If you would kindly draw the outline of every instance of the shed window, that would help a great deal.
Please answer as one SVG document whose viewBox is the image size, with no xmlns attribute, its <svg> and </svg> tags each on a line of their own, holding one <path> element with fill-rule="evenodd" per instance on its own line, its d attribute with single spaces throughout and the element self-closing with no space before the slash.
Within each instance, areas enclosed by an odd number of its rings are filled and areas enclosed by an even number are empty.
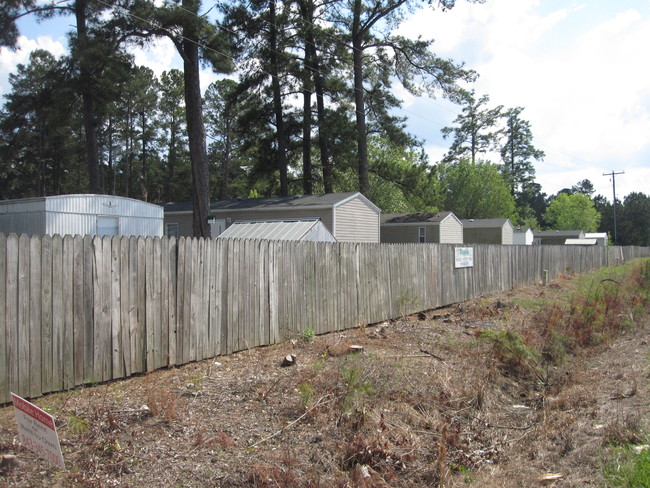
<svg viewBox="0 0 650 488">
<path fill-rule="evenodd" d="M 97 235 L 102 236 L 110 236 L 119 235 L 119 218 L 112 216 L 97 216 Z"/>
<path fill-rule="evenodd" d="M 178 223 L 169 223 L 165 224 L 165 235 L 169 237 L 178 237 Z"/>
<path fill-rule="evenodd" d="M 421 243 L 425 243 L 426 241 L 426 228 L 424 227 L 419 227 L 419 242 Z"/>
</svg>

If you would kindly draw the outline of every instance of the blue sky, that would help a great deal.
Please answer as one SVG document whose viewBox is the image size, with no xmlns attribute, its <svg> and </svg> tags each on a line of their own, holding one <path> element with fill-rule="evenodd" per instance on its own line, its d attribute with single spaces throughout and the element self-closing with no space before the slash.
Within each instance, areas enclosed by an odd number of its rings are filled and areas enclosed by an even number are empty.
<svg viewBox="0 0 650 488">
<path fill-rule="evenodd" d="M 626 172 L 616 177 L 617 198 L 621 199 L 630 192 L 650 193 L 650 53 L 650 0 L 486 0 L 483 5 L 457 0 L 456 6 L 448 12 L 424 8 L 405 21 L 401 28 L 402 35 L 435 39 L 434 48 L 438 55 L 459 61 L 478 72 L 480 78 L 473 85 L 477 95 L 489 94 L 491 106 L 524 107 L 522 117 L 530 122 L 536 145 L 547 153 L 544 161 L 536 163 L 537 180 L 545 193 L 552 194 L 585 179 L 591 180 L 598 193 L 612 199 L 612 180 L 602 173 Z M 441 138 L 440 129 L 451 124 L 461 108 L 440 99 L 414 97 L 395 87 L 404 104 L 403 115 L 407 116 L 409 130 L 422 140 L 432 161 L 438 161 L 446 152 L 450 142 Z M 27 62 L 30 50 L 41 47 L 61 56 L 66 50 L 66 31 L 71 29 L 71 17 L 47 20 L 40 25 L 29 19 L 21 23 L 21 37 L 18 51 L 0 50 L 0 94 L 9 93 L 7 77 L 17 64 Z M 171 43 L 161 41 L 146 52 L 134 52 L 137 63 L 147 65 L 157 73 L 179 66 L 180 61 Z M 217 77 L 206 72 L 201 83 L 206 86 Z"/>
</svg>

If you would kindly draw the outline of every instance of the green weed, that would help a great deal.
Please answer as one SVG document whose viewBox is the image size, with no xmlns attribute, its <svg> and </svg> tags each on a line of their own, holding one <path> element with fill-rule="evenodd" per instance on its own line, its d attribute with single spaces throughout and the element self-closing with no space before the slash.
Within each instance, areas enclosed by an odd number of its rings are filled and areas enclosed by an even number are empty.
<svg viewBox="0 0 650 488">
<path fill-rule="evenodd" d="M 314 341 L 315 334 L 314 330 L 310 328 L 306 328 L 302 333 L 301 336 L 302 340 L 306 343 L 310 343 Z"/>
<path fill-rule="evenodd" d="M 605 468 L 604 473 L 605 482 L 607 487 L 642 488 L 650 486 L 650 450 L 645 449 L 638 453 L 630 445 L 616 450 L 614 454 L 615 459 L 609 463 Z"/>
</svg>

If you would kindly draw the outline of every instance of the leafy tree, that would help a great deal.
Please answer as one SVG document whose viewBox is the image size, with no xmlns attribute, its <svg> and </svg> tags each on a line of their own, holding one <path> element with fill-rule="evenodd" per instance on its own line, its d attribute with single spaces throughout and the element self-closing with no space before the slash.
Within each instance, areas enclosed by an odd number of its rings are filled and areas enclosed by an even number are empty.
<svg viewBox="0 0 650 488">
<path fill-rule="evenodd" d="M 104 14 L 113 7 L 114 0 L 99 1 L 91 0 L 72 0 L 68 2 L 61 2 L 53 0 L 38 2 L 34 0 L 8 0 L 0 9 L 0 25 L 7 30 L 0 38 L 0 44 L 14 47 L 18 32 L 15 21 L 24 15 L 36 14 L 39 19 L 47 19 L 57 15 L 72 15 L 75 20 L 75 29 L 70 38 L 70 58 L 73 78 L 70 82 L 81 96 L 88 181 L 88 190 L 92 193 L 100 193 L 101 185 L 97 128 L 100 123 L 100 115 L 107 100 L 117 95 L 112 88 L 117 84 L 113 76 L 121 76 L 119 66 L 125 66 L 126 58 L 118 53 L 118 49 L 121 39 L 112 29 L 104 29 Z"/>
<path fill-rule="evenodd" d="M 650 196 L 639 192 L 634 192 L 629 194 L 624 198 L 622 208 L 618 235 L 621 246 L 622 245 L 650 246 Z"/>
<path fill-rule="evenodd" d="M 516 197 L 524 192 L 534 181 L 535 171 L 532 160 L 542 160 L 545 156 L 544 152 L 534 147 L 532 140 L 532 133 L 529 122 L 521 119 L 520 115 L 523 110 L 521 106 L 504 112 L 502 116 L 506 121 L 506 126 L 504 132 L 505 140 L 500 150 L 502 161 L 504 162 L 503 171 L 504 176 L 511 186 L 511 193 Z"/>
<path fill-rule="evenodd" d="M 159 85 L 158 113 L 159 139 L 158 146 L 162 153 L 161 174 L 164 180 L 162 187 L 163 199 L 167 202 L 192 199 L 189 182 L 191 182 L 191 165 L 188 148 L 184 99 L 184 80 L 182 71 L 175 69 L 162 73 Z"/>
<path fill-rule="evenodd" d="M 241 186 L 240 191 L 244 190 L 242 182 L 232 180 L 236 179 L 241 180 L 245 173 L 243 168 L 247 163 L 242 154 L 244 128 L 240 127 L 238 123 L 238 112 L 243 109 L 239 102 L 236 82 L 229 79 L 224 79 L 212 83 L 205 92 L 205 103 L 206 127 L 211 141 L 209 153 L 210 159 L 215 169 L 214 173 L 217 190 L 216 194 L 218 199 L 228 199 L 232 197 L 231 192 L 233 183 Z"/>
<path fill-rule="evenodd" d="M 85 174 L 79 165 L 83 160 L 80 120 L 75 114 L 74 94 L 66 80 L 66 60 L 56 60 L 48 51 L 36 50 L 30 54 L 30 64 L 18 65 L 16 73 L 8 75 L 12 90 L 6 97 L 6 103 L 0 117 L 0 159 L 2 163 L 0 173 L 1 198 L 14 198 L 55 194 L 67 191 L 77 191 L 86 184 L 75 178 Z"/>
<path fill-rule="evenodd" d="M 508 185 L 494 164 L 480 160 L 474 163 L 468 158 L 463 158 L 459 161 L 446 167 L 439 178 L 444 194 L 444 209 L 454 212 L 461 219 L 503 218 L 511 218 L 515 210 L 515 203 Z"/>
<path fill-rule="evenodd" d="M 441 131 L 445 139 L 453 134 L 453 140 L 448 153 L 444 158 L 444 162 L 454 162 L 468 156 L 470 162 L 475 163 L 479 154 L 484 154 L 497 147 L 500 134 L 497 125 L 502 114 L 503 106 L 498 106 L 490 110 L 486 106 L 489 101 L 489 95 L 484 95 L 477 100 L 473 91 L 463 99 L 462 113 L 454 121 L 457 127 L 444 127 Z"/>
<path fill-rule="evenodd" d="M 582 230 L 586 232 L 595 232 L 598 228 L 601 216 L 594 207 L 593 203 L 588 196 L 580 193 L 575 194 L 559 193 L 550 203 L 544 214 L 544 219 L 551 230 Z"/>
<path fill-rule="evenodd" d="M 587 195 L 590 199 L 595 191 L 595 189 L 591 181 L 587 179 L 585 179 L 572 186 L 569 193 L 576 194 L 580 193 L 586 195 Z"/>
</svg>

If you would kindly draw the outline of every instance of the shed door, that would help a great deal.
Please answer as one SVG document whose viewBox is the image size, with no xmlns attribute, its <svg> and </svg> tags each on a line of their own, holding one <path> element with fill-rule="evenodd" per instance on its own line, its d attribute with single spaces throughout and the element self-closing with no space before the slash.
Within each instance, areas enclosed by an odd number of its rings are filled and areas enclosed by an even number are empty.
<svg viewBox="0 0 650 488">
<path fill-rule="evenodd" d="M 119 218 L 114 216 L 97 216 L 97 235 L 102 236 L 110 236 L 119 235 Z"/>
</svg>

